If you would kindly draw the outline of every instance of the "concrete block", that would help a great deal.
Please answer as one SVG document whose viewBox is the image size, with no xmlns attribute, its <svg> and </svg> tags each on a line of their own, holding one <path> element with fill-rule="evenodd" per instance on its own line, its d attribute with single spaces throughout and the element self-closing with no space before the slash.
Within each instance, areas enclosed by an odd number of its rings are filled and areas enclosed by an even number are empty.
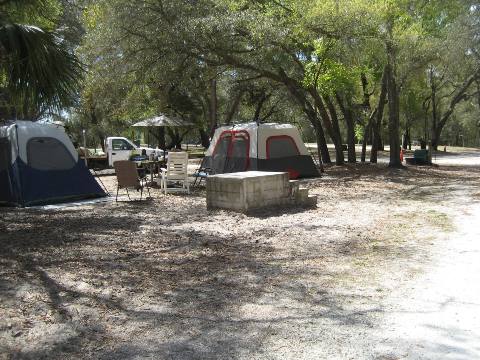
<svg viewBox="0 0 480 360">
<path fill-rule="evenodd" d="M 229 209 L 237 211 L 247 211 L 264 207 L 269 207 L 279 205 L 292 205 L 301 203 L 308 200 L 308 190 L 298 191 L 299 183 L 296 181 L 290 181 L 288 173 L 274 172 L 251 171 L 216 175 L 207 177 L 207 205 L 208 209 L 217 208 Z"/>
<path fill-rule="evenodd" d="M 309 207 L 313 207 L 313 208 L 317 207 L 317 200 L 318 200 L 316 195 L 310 195 L 302 202 L 302 206 Z"/>
<path fill-rule="evenodd" d="M 305 188 L 299 188 L 295 195 L 295 199 L 297 202 L 301 202 L 307 199 L 309 195 L 309 190 Z"/>
</svg>

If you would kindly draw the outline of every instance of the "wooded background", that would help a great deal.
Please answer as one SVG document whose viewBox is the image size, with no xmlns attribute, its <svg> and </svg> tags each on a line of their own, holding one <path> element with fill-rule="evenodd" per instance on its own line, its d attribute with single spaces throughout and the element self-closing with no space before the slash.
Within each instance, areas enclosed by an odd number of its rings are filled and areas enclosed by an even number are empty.
<svg viewBox="0 0 480 360">
<path fill-rule="evenodd" d="M 326 143 L 334 143 L 336 164 L 359 161 L 354 144 L 373 144 L 369 161 L 376 162 L 378 150 L 390 144 L 390 166 L 400 166 L 400 145 L 430 140 L 435 148 L 441 145 L 480 146 L 480 5 L 475 1 L 379 0 L 28 0 L 0 0 L 0 119 L 63 120 L 74 140 L 80 138 L 82 129 L 87 129 L 92 146 L 102 143 L 105 136 L 124 134 L 132 123 L 162 113 L 180 117 L 195 123 L 196 129 L 188 133 L 169 130 L 170 145 L 183 141 L 198 142 L 207 147 L 214 128 L 220 125 L 251 121 L 292 123 L 300 127 L 306 141 L 317 142 L 320 155 L 325 163 L 331 162 Z M 345 159 L 341 144 L 349 145 Z"/>
</svg>

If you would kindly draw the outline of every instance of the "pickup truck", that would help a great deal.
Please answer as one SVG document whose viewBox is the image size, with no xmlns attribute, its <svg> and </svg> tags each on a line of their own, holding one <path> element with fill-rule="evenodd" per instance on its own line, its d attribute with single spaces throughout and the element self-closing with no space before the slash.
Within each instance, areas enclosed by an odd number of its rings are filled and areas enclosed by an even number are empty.
<svg viewBox="0 0 480 360">
<path fill-rule="evenodd" d="M 152 153 L 159 158 L 163 157 L 163 151 L 160 149 L 156 149 L 145 147 L 139 147 L 125 137 L 107 137 L 105 141 L 105 153 L 100 155 L 88 154 L 87 158 L 89 167 L 96 168 L 102 168 L 113 167 L 113 162 L 121 160 L 129 160 L 131 156 L 136 154 L 141 155 L 143 149 L 148 157 Z"/>
</svg>

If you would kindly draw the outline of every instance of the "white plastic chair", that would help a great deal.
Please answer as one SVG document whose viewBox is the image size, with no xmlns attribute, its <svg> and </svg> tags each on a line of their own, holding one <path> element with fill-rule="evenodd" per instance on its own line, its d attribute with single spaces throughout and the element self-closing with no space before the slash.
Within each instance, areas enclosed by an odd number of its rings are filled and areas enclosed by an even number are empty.
<svg viewBox="0 0 480 360">
<path fill-rule="evenodd" d="M 174 192 L 175 191 L 185 191 L 189 194 L 189 185 L 187 169 L 188 167 L 188 154 L 185 152 L 168 152 L 167 169 L 161 169 L 161 178 L 157 179 L 157 184 L 159 183 L 161 190 L 163 190 L 166 195 L 168 191 Z M 176 187 L 167 187 L 168 182 L 182 182 L 182 188 Z"/>
</svg>

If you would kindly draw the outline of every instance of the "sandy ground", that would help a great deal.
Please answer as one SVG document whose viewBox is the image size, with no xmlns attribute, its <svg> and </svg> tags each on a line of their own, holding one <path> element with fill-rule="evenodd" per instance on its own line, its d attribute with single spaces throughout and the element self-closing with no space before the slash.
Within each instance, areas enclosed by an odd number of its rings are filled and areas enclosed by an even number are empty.
<svg viewBox="0 0 480 360">
<path fill-rule="evenodd" d="M 317 209 L 273 209 L 249 215 L 206 210 L 204 190 L 200 189 L 189 195 L 162 195 L 155 189 L 152 194 L 155 200 L 143 202 L 109 202 L 56 209 L 0 209 L 0 358 L 57 359 L 73 358 L 124 359 L 395 359 L 407 358 L 470 359 L 480 357 L 479 305 L 478 296 L 480 292 L 479 231 L 476 225 L 480 219 L 480 153 L 445 154 L 440 167 L 410 167 L 405 170 L 391 170 L 381 166 L 363 165 L 327 168 L 326 176 L 305 184 L 318 198 Z M 110 190 L 115 188 L 115 177 L 107 176 L 101 178 Z"/>
</svg>

